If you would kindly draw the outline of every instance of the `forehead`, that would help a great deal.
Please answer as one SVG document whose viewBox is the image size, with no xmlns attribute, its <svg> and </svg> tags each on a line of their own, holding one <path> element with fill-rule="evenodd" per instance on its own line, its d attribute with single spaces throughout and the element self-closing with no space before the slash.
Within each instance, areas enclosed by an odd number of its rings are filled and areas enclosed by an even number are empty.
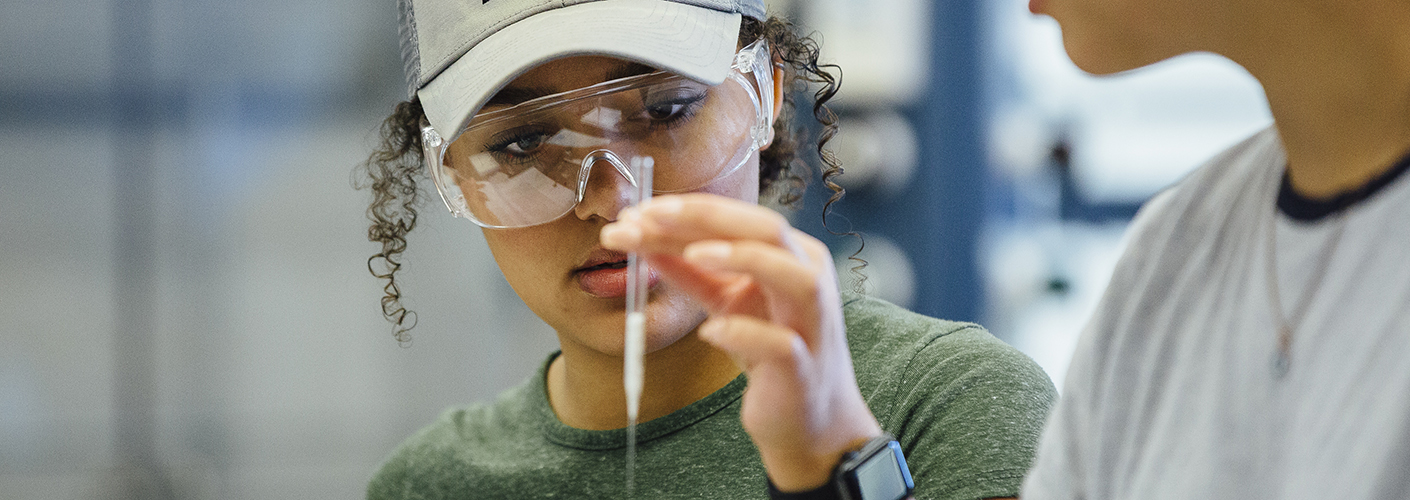
<svg viewBox="0 0 1410 500">
<path fill-rule="evenodd" d="M 492 97 L 484 108 L 509 106 L 535 98 L 581 88 L 616 79 L 653 72 L 654 69 L 646 65 L 604 56 L 574 56 L 553 60 L 532 68 L 512 81 Z"/>
</svg>

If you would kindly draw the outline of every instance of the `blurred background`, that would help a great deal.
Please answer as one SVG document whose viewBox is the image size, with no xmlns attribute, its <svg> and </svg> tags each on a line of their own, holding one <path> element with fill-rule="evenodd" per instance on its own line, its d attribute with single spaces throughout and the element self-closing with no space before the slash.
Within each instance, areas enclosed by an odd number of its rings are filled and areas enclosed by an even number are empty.
<svg viewBox="0 0 1410 500">
<path fill-rule="evenodd" d="M 403 96 L 393 0 L 330 2 L 310 0 L 49 0 L 0 0 L 0 380 L 0 499 L 177 498 L 356 498 L 386 453 L 449 405 L 488 398 L 529 375 L 557 344 L 551 332 L 525 308 L 500 276 L 475 226 L 442 213 L 432 197 L 408 245 L 403 290 L 420 319 L 411 348 L 399 348 L 378 311 L 381 284 L 367 273 L 366 192 L 354 190 L 353 169 L 375 145 L 379 122 Z M 1214 56 L 1190 55 L 1120 77 L 1096 79 L 1080 74 L 1064 56 L 1055 23 L 1029 15 L 1022 0 L 809 0 L 770 2 L 771 9 L 818 33 L 827 59 L 845 68 L 844 89 L 835 103 L 844 130 L 832 144 L 849 171 L 841 180 L 850 193 L 829 218 L 829 227 L 866 233 L 868 292 L 931 315 L 979 322 L 1038 361 L 1060 385 L 1075 338 L 1106 285 L 1128 222 L 1142 202 L 1214 154 L 1271 122 L 1259 88 L 1241 68 Z M 828 235 L 821 223 L 822 189 L 814 183 L 794 223 L 833 245 L 847 286 L 854 240 Z"/>
</svg>

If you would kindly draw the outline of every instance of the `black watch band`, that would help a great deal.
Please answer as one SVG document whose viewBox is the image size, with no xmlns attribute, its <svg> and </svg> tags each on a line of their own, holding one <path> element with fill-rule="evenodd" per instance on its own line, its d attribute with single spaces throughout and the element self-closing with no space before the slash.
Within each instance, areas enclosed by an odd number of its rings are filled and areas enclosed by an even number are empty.
<svg viewBox="0 0 1410 500">
<path fill-rule="evenodd" d="M 834 481 L 830 480 L 821 486 L 812 490 L 797 492 L 783 492 L 778 490 L 772 481 L 768 481 L 768 494 L 770 500 L 842 500 L 840 493 Z"/>
<path fill-rule="evenodd" d="M 914 483 L 899 444 L 891 435 L 884 434 L 870 440 L 858 450 L 844 454 L 831 479 L 816 489 L 800 492 L 781 492 L 769 480 L 768 491 L 770 500 L 900 500 L 909 497 L 914 489 Z"/>
</svg>

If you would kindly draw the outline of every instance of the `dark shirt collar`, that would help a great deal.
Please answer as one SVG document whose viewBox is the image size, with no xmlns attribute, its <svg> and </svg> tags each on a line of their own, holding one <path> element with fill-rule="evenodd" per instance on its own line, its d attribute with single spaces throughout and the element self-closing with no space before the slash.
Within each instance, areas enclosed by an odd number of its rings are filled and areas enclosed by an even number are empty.
<svg viewBox="0 0 1410 500">
<path fill-rule="evenodd" d="M 1407 154 L 1389 169 L 1357 188 L 1326 199 L 1315 199 L 1306 197 L 1298 193 L 1292 188 L 1289 173 L 1284 172 L 1277 200 L 1277 209 L 1294 220 L 1305 222 L 1314 222 L 1348 209 L 1370 198 L 1401 177 L 1410 167 L 1410 154 Z"/>
</svg>

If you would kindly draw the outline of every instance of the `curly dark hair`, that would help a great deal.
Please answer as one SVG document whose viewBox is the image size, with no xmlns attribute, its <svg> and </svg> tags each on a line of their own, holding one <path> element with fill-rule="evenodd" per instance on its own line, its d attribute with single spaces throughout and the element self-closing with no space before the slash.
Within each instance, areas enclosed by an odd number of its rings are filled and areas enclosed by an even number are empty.
<svg viewBox="0 0 1410 500">
<path fill-rule="evenodd" d="M 798 144 L 809 128 L 794 122 L 795 96 L 811 86 L 818 87 L 813 96 L 812 113 L 819 125 L 815 148 L 822 163 L 821 181 L 832 192 L 823 209 L 824 228 L 832 205 L 843 197 L 845 190 L 834 181 L 843 171 L 833 153 L 824 147 L 837 132 L 837 117 L 825 104 L 836 95 L 840 85 L 841 70 L 835 65 L 819 64 L 819 44 L 810 36 L 800 35 L 791 23 L 776 16 L 763 21 L 745 17 L 740 28 L 740 47 L 762 38 L 767 39 L 773 56 L 784 70 L 782 104 L 778 118 L 774 123 L 775 134 L 771 145 L 760 153 L 760 188 L 762 200 L 793 209 L 801 199 L 807 180 L 813 173 L 799 155 Z M 424 114 L 419 102 L 415 99 L 397 104 L 392 114 L 383 121 L 380 130 L 381 144 L 358 169 L 366 176 L 356 183 L 357 187 L 371 189 L 373 197 L 366 215 L 372 222 L 368 231 L 369 240 L 380 244 L 382 249 L 368 259 L 368 269 L 375 277 L 386 280 L 381 305 L 384 317 L 394 325 L 393 337 L 402 345 L 408 345 L 417 316 L 402 304 L 402 294 L 396 278 L 406 246 L 406 235 L 416 227 L 419 203 L 425 195 L 418 185 L 418 179 L 424 177 L 420 130 Z M 855 233 L 847 231 L 834 233 L 861 237 Z"/>
</svg>

